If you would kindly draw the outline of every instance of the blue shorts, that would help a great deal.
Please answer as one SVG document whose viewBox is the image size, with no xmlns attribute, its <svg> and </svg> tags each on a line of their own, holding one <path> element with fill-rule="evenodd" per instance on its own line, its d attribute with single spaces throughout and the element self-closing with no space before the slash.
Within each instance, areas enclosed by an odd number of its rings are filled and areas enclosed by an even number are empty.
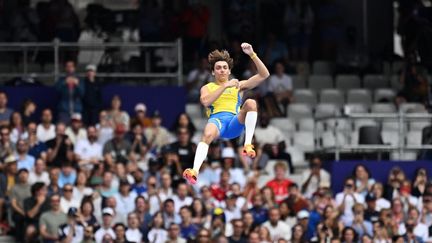
<svg viewBox="0 0 432 243">
<path fill-rule="evenodd" d="M 208 123 L 212 123 L 216 125 L 219 131 L 219 134 L 221 138 L 231 139 L 239 137 L 243 131 L 245 126 L 239 122 L 237 115 L 234 114 L 229 112 L 220 112 L 210 116 Z"/>
</svg>

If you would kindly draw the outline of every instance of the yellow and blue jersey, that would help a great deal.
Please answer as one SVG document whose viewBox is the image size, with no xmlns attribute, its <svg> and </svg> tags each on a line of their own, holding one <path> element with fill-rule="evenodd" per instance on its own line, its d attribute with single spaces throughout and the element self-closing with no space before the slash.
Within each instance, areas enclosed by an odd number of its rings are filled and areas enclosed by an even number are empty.
<svg viewBox="0 0 432 243">
<path fill-rule="evenodd" d="M 214 114 L 222 112 L 228 112 L 233 114 L 237 114 L 240 110 L 241 102 L 241 98 L 239 89 L 235 87 L 229 87 L 231 88 L 226 88 L 224 92 L 208 107 L 207 108 L 207 116 L 209 117 Z M 213 82 L 211 82 L 207 84 L 206 85 L 210 92 L 214 92 L 216 89 L 220 87 L 221 86 Z"/>
<path fill-rule="evenodd" d="M 237 115 L 239 113 L 241 105 L 241 98 L 239 88 L 231 87 L 226 89 L 207 109 L 207 114 L 209 118 L 208 122 L 216 125 L 219 131 L 219 135 L 223 138 L 232 139 L 238 137 L 242 132 L 245 126 L 239 122 Z M 221 86 L 213 82 L 206 85 L 210 92 L 214 92 L 214 91 Z"/>
</svg>

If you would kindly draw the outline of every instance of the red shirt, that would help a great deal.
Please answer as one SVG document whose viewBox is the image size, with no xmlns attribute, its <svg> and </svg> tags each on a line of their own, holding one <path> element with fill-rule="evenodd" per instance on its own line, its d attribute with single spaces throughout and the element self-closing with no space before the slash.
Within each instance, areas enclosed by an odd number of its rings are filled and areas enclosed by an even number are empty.
<svg viewBox="0 0 432 243">
<path fill-rule="evenodd" d="M 266 184 L 266 186 L 272 189 L 275 195 L 275 200 L 278 204 L 288 197 L 288 189 L 291 184 L 293 184 L 293 182 L 291 180 L 287 179 L 280 181 L 273 179 Z"/>
</svg>

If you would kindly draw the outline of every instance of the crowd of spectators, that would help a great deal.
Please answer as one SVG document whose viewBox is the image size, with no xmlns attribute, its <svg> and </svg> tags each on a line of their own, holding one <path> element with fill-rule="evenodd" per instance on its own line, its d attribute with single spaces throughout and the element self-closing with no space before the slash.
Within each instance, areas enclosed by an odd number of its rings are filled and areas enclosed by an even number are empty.
<svg viewBox="0 0 432 243">
<path fill-rule="evenodd" d="M 17 242 L 124 242 L 380 242 L 427 242 L 432 240 L 432 185 L 425 169 L 420 168 L 411 181 L 399 167 L 391 169 L 387 181 L 376 180 L 364 165 L 359 164 L 346 179 L 342 191 L 332 191 L 331 176 L 324 168 L 320 156 L 311 156 L 309 168 L 297 171 L 286 148 L 284 133 L 269 123 L 270 115 L 261 111 L 254 139 L 258 157 L 251 159 L 241 155 L 240 141 L 216 141 L 210 144 L 208 157 L 200 172 L 197 186 L 188 185 L 182 178 L 183 170 L 192 166 L 199 132 L 187 113 L 180 113 L 172 128 L 163 127 L 160 113 L 156 111 L 148 116 L 146 104 L 136 103 L 134 115 L 122 110 L 121 97 L 113 96 L 109 108 L 100 107 L 100 86 L 95 65 L 88 65 L 85 79 L 75 76 L 75 63 L 69 60 L 64 67 L 68 75 L 57 80 L 56 87 L 61 98 L 56 111 L 40 106 L 29 99 L 25 101 L 20 112 L 8 107 L 7 93 L 0 92 L 0 224 L 1 234 L 13 235 Z M 36 109 L 42 109 L 40 118 L 34 116 Z M 293 173 L 301 175 L 300 179 L 292 180 Z M 270 162 L 274 168 L 267 169 Z"/>
</svg>

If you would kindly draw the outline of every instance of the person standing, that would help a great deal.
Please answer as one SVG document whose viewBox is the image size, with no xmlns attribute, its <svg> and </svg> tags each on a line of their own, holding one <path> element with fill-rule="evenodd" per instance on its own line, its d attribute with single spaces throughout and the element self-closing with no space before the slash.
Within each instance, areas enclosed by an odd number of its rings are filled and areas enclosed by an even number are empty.
<svg viewBox="0 0 432 243">
<path fill-rule="evenodd" d="M 84 109 L 84 123 L 87 125 L 94 125 L 98 122 L 99 118 L 99 113 L 102 108 L 102 86 L 99 80 L 96 76 L 97 72 L 97 68 L 96 65 L 90 64 L 86 66 L 86 76 L 84 80 L 84 86 L 85 90 L 83 99 Z"/>
</svg>

